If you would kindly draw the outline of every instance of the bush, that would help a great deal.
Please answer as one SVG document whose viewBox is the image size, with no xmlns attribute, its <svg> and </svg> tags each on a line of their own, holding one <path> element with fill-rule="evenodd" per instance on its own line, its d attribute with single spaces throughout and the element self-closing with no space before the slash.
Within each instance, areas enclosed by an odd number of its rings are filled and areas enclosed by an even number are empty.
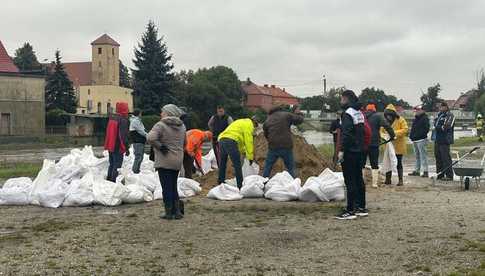
<svg viewBox="0 0 485 276">
<path fill-rule="evenodd" d="M 54 125 L 58 126 L 65 125 L 69 122 L 69 117 L 67 116 L 65 111 L 60 109 L 53 109 L 46 112 L 46 125 Z"/>
</svg>

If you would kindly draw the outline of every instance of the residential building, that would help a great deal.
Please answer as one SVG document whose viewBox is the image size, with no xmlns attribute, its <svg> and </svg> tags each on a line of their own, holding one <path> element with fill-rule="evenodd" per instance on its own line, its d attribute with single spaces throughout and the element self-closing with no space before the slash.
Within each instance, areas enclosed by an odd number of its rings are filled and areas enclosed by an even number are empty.
<svg viewBox="0 0 485 276">
<path fill-rule="evenodd" d="M 45 81 L 43 75 L 37 75 L 20 73 L 18 68 L 14 64 L 0 40 L 0 136 L 8 136 L 12 135 L 19 136 L 44 136 L 45 126 Z"/>
<path fill-rule="evenodd" d="M 247 81 L 243 82 L 241 86 L 242 89 L 245 94 L 245 99 L 244 104 L 248 109 L 253 110 L 262 109 L 268 112 L 273 106 L 284 105 L 295 105 L 299 104 L 298 98 L 294 97 L 294 96 L 287 92 L 285 88 L 281 88 L 274 85 L 266 85 L 261 86 L 254 83 L 248 78 Z"/>
</svg>

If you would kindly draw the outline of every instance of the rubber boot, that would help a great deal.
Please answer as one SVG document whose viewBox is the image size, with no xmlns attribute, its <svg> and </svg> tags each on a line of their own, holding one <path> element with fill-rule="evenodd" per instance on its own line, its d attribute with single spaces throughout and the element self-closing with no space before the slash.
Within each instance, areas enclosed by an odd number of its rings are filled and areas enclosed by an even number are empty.
<svg viewBox="0 0 485 276">
<path fill-rule="evenodd" d="M 160 218 L 168 220 L 170 220 L 174 219 L 173 211 L 174 207 L 172 202 L 164 202 L 164 206 L 165 212 L 163 215 L 160 215 Z"/>
<path fill-rule="evenodd" d="M 174 219 L 178 220 L 183 218 L 184 216 L 181 211 L 182 205 L 180 200 L 179 200 L 174 203 L 173 213 L 172 211 L 173 217 Z"/>
<path fill-rule="evenodd" d="M 386 172 L 385 177 L 386 177 L 385 182 L 386 185 L 390 185 L 392 184 L 391 181 L 392 176 L 392 172 Z"/>
<path fill-rule="evenodd" d="M 373 169 L 372 172 L 372 187 L 374 188 L 378 188 L 379 172 L 379 170 L 377 169 Z"/>
<path fill-rule="evenodd" d="M 398 169 L 398 177 L 399 181 L 397 185 L 398 186 L 403 186 L 403 169 L 401 168 L 402 169 Z"/>
</svg>

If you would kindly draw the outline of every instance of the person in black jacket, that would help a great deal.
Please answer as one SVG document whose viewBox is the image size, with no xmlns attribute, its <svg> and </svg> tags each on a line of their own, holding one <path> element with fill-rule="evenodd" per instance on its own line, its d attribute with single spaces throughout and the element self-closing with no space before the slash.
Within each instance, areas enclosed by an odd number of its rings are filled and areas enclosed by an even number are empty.
<svg viewBox="0 0 485 276">
<path fill-rule="evenodd" d="M 410 134 L 410 138 L 413 143 L 413 146 L 416 158 L 415 169 L 412 173 L 408 174 L 411 176 L 419 176 L 422 171 L 422 177 L 429 177 L 428 169 L 427 150 L 426 151 L 428 140 L 428 134 L 430 127 L 429 119 L 425 112 L 422 108 L 422 106 L 418 106 L 414 108 L 415 114 L 415 118 L 413 121 Z"/>
<path fill-rule="evenodd" d="M 219 135 L 233 122 L 233 118 L 225 113 L 225 110 L 223 106 L 217 106 L 217 113 L 210 118 L 208 124 L 209 129 L 213 134 L 212 146 L 214 153 L 216 157 L 217 165 L 220 166 L 220 155 L 218 139 Z"/>
<path fill-rule="evenodd" d="M 454 130 L 455 118 L 453 114 L 449 111 L 449 108 L 446 102 L 442 102 L 440 106 L 440 111 L 437 116 L 434 123 L 435 139 L 434 151 L 435 155 L 436 163 L 436 170 L 438 174 L 437 179 L 445 181 L 449 181 L 453 180 L 453 170 L 451 166 L 452 162 L 450 151 L 450 145 L 454 143 Z"/>
<path fill-rule="evenodd" d="M 341 105 L 344 112 L 341 121 L 341 149 L 338 155 L 339 161 L 342 165 L 343 174 L 347 192 L 347 206 L 345 211 L 335 218 L 345 220 L 358 218 L 356 216 L 367 216 L 368 212 L 365 208 L 365 194 L 363 177 L 361 168 L 364 148 L 364 124 L 365 120 L 364 115 L 360 110 L 361 106 L 355 93 L 350 90 L 345 90 L 341 96 Z"/>
</svg>

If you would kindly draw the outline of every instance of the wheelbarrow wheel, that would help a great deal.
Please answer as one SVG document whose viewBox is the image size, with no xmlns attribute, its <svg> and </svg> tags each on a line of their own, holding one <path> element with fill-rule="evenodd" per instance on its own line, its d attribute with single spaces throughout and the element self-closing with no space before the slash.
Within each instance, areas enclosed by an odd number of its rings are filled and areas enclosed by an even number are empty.
<svg viewBox="0 0 485 276">
<path fill-rule="evenodd" d="M 470 188 L 470 178 L 468 177 L 467 176 L 464 180 L 464 187 L 466 191 L 467 189 L 467 192 Z"/>
</svg>

